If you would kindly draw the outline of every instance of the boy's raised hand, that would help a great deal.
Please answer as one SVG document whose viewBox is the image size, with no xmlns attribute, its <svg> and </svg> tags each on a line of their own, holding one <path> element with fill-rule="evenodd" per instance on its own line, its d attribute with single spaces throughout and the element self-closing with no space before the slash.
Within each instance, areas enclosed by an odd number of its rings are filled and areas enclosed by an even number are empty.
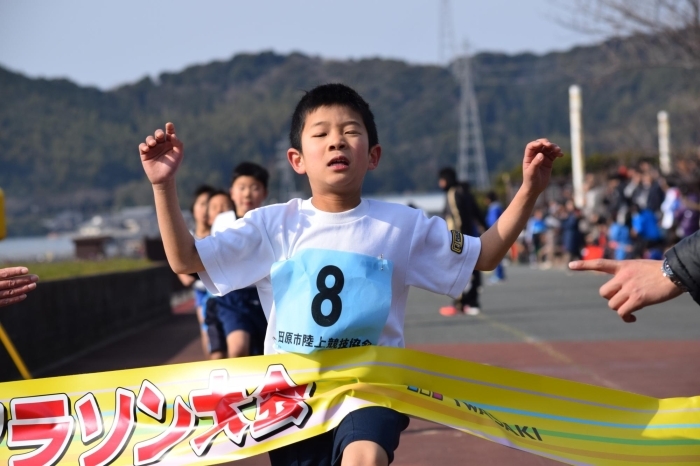
<svg viewBox="0 0 700 466">
<path fill-rule="evenodd" d="M 539 194 L 544 191 L 549 183 L 554 160 L 562 155 L 561 149 L 556 144 L 552 143 L 545 138 L 530 142 L 526 147 L 523 162 L 523 185 Z"/>
<path fill-rule="evenodd" d="M 150 182 L 154 185 L 160 185 L 172 180 L 182 160 L 184 153 L 184 148 L 182 142 L 176 137 L 174 124 L 169 122 L 165 126 L 165 132 L 160 129 L 155 131 L 154 135 L 149 135 L 139 146 L 140 157 L 142 162 L 143 167 Z"/>
</svg>

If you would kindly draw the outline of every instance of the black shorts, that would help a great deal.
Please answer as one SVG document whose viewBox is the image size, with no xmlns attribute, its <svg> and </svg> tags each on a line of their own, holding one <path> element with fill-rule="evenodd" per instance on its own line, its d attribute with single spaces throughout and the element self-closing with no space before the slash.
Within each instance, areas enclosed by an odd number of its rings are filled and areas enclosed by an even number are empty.
<svg viewBox="0 0 700 466">
<path fill-rule="evenodd" d="M 264 340 L 267 327 L 267 321 L 256 289 L 252 287 L 232 291 L 221 297 L 213 297 L 208 300 L 205 315 L 205 321 L 210 343 L 210 352 L 219 351 L 227 353 L 226 337 L 233 332 L 239 330 L 247 332 L 250 336 L 250 356 L 262 355 L 264 351 Z"/>
<path fill-rule="evenodd" d="M 209 353 L 219 352 L 226 353 L 227 351 L 226 338 L 222 324 L 218 317 L 217 302 L 215 297 L 210 297 L 206 302 L 204 308 L 204 325 L 205 325 L 209 342 Z"/>
<path fill-rule="evenodd" d="M 364 440 L 371 441 L 379 445 L 386 451 L 390 464 L 394 458 L 394 452 L 399 444 L 400 434 L 409 425 L 409 418 L 403 414 L 388 408 L 372 406 L 356 410 L 346 415 L 337 427 L 328 432 L 269 452 L 271 466 L 337 466 L 341 463 L 343 451 L 351 442 Z"/>
</svg>

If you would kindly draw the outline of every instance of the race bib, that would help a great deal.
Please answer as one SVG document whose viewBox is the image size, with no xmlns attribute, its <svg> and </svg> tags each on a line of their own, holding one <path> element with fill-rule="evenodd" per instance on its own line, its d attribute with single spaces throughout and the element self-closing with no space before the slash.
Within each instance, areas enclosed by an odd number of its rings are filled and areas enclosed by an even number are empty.
<svg viewBox="0 0 700 466">
<path fill-rule="evenodd" d="M 391 281 L 393 269 L 392 261 L 355 253 L 317 249 L 304 249 L 290 259 L 272 264 L 271 278 L 276 315 L 275 347 L 281 351 L 307 354 L 319 349 L 351 347 L 355 346 L 376 345 L 389 314 L 391 301 Z"/>
</svg>

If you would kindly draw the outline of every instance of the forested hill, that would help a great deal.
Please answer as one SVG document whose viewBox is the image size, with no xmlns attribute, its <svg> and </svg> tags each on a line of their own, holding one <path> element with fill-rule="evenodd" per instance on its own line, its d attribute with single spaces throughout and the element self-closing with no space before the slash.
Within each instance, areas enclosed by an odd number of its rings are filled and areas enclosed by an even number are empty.
<svg viewBox="0 0 700 466">
<path fill-rule="evenodd" d="M 367 178 L 366 192 L 421 191 L 435 189 L 435 173 L 440 166 L 455 163 L 457 148 L 457 103 L 460 89 L 446 68 L 387 60 L 333 61 L 299 54 L 283 55 L 269 53 L 237 55 L 228 61 L 190 67 L 179 73 L 167 73 L 108 91 L 82 87 L 65 80 L 31 79 L 0 67 L 0 186 L 5 190 L 10 216 L 21 231 L 33 230 L 26 215 L 36 216 L 67 209 L 93 209 L 150 202 L 150 196 L 136 148 L 146 135 L 168 121 L 174 121 L 187 149 L 179 180 L 184 204 L 187 192 L 200 182 L 224 185 L 234 164 L 243 160 L 254 160 L 273 167 L 279 141 L 286 137 L 291 112 L 302 92 L 320 83 L 341 81 L 355 87 L 373 106 L 384 151 L 380 167 Z M 568 86 L 575 82 L 583 86 L 586 153 L 655 152 L 656 143 L 656 112 L 661 109 L 669 110 L 672 127 L 672 142 L 675 149 L 699 145 L 700 82 L 695 71 L 675 69 L 628 67 L 612 61 L 600 47 L 589 47 L 541 56 L 529 55 L 478 54 L 472 61 L 489 169 L 510 168 L 519 161 L 525 142 L 545 135 L 568 150 Z M 306 188 L 306 181 L 297 179 L 300 188 Z"/>
</svg>

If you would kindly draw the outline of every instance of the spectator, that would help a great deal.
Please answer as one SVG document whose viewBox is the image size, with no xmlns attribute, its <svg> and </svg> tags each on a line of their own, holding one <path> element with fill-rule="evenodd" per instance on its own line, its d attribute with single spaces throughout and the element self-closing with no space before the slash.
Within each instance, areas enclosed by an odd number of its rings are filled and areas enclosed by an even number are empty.
<svg viewBox="0 0 700 466">
<path fill-rule="evenodd" d="M 472 194 L 468 183 L 458 183 L 455 170 L 448 167 L 440 170 L 438 184 L 446 193 L 446 201 L 444 215 L 448 228 L 469 236 L 479 237 L 479 227 L 485 227 L 485 221 L 479 208 Z M 476 315 L 480 314 L 479 291 L 481 284 L 481 272 L 474 269 L 470 282 L 460 297 L 454 301 L 454 305 L 442 307 L 439 311 L 441 315 L 450 316 L 462 313 L 469 315 Z"/>
<path fill-rule="evenodd" d="M 583 236 L 580 229 L 581 213 L 572 200 L 568 200 L 566 203 L 566 215 L 562 223 L 563 244 L 565 252 L 567 255 L 568 261 L 581 258 L 581 250 L 583 246 Z"/>
<path fill-rule="evenodd" d="M 693 183 L 684 183 L 681 187 L 681 200 L 677 215 L 678 229 L 677 233 L 680 238 L 685 238 L 695 233 L 699 229 L 700 217 L 700 190 L 698 187 L 698 180 Z"/>
<path fill-rule="evenodd" d="M 533 212 L 533 216 L 529 219 L 526 228 L 526 239 L 528 243 L 530 265 L 536 268 L 539 263 L 540 256 L 547 228 L 544 218 L 544 211 L 539 208 Z"/>
<path fill-rule="evenodd" d="M 609 233 L 609 243 L 610 247 L 613 251 L 613 256 L 615 260 L 622 260 L 629 259 L 633 252 L 632 229 L 632 215 L 626 208 L 619 211 L 615 222 L 610 226 Z"/>
</svg>

